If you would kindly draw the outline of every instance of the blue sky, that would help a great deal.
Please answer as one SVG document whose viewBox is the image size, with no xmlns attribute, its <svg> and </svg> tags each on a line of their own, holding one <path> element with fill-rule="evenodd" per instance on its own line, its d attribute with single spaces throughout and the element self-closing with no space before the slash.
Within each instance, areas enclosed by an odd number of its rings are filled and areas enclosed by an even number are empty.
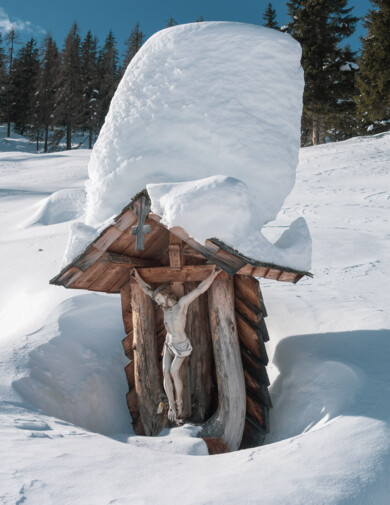
<svg viewBox="0 0 390 505">
<path fill-rule="evenodd" d="M 89 28 L 102 44 L 108 32 L 111 28 L 117 38 L 119 51 L 123 52 L 123 43 L 138 20 L 141 24 L 141 28 L 147 37 L 165 27 L 167 18 L 174 17 L 180 24 L 194 21 L 202 14 L 206 21 L 218 20 L 263 24 L 262 15 L 269 0 L 210 0 L 206 1 L 200 0 L 189 1 L 183 0 L 93 0 L 68 0 L 59 2 L 55 0 L 2 0 L 0 4 L 0 32 L 4 33 L 12 22 L 24 40 L 32 36 L 41 40 L 48 30 L 61 47 L 65 37 L 74 21 L 78 22 L 83 37 Z M 286 0 L 275 0 L 271 2 L 277 13 L 277 20 L 281 25 L 288 21 Z M 371 6 L 369 0 L 349 0 L 349 6 L 354 8 L 354 16 L 363 16 Z M 348 41 L 356 51 L 360 47 L 359 37 L 363 32 L 360 23 L 357 31 Z"/>
</svg>

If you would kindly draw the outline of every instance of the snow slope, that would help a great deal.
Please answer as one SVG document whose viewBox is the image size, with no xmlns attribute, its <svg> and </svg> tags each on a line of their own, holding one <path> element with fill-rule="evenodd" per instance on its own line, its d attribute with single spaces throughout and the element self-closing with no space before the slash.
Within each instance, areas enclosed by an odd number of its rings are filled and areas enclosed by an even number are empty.
<svg viewBox="0 0 390 505">
<path fill-rule="evenodd" d="M 0 427 L 0 503 L 8 505 L 20 503 L 48 505 L 166 504 L 180 500 L 183 505 L 265 504 L 270 505 L 387 505 L 390 492 L 390 390 L 390 320 L 388 312 L 389 242 L 390 133 L 301 150 L 296 185 L 275 221 L 263 231 L 272 241 L 296 218 L 305 217 L 313 235 L 313 279 L 302 280 L 298 285 L 261 281 L 268 314 L 271 391 L 274 407 L 271 417 L 271 431 L 265 446 L 220 456 L 206 457 L 204 444 L 188 426 L 154 439 L 132 436 L 124 395 L 127 388 L 123 367 L 126 362 L 120 345 L 123 334 L 119 297 L 68 290 L 47 284 L 49 279 L 57 273 L 71 221 L 79 213 L 76 195 L 87 177 L 88 151 L 54 154 L 0 153 L 0 256 L 3 267 L 0 272 Z"/>
</svg>

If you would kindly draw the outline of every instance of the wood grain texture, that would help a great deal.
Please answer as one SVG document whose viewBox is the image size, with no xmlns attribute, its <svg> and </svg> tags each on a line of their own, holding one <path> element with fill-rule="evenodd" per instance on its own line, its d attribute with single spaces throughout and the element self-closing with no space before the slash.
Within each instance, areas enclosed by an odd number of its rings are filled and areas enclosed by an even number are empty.
<svg viewBox="0 0 390 505">
<path fill-rule="evenodd" d="M 134 386 L 127 394 L 126 399 L 127 403 L 130 414 L 132 418 L 132 423 L 135 434 L 140 435 L 146 435 L 143 425 L 138 406 L 137 399 L 136 391 Z"/>
<path fill-rule="evenodd" d="M 261 329 L 257 327 L 244 318 L 239 312 L 236 312 L 237 326 L 240 340 L 247 350 L 248 350 L 259 359 L 264 365 L 268 365 L 268 357 L 262 336 Z"/>
<path fill-rule="evenodd" d="M 104 263 L 116 264 L 123 265 L 127 266 L 129 269 L 133 267 L 152 267 L 159 266 L 157 262 L 149 260 L 142 258 L 132 256 L 128 256 L 121 254 L 109 252 L 105 252 L 98 261 Z"/>
<path fill-rule="evenodd" d="M 219 398 L 217 411 L 204 425 L 200 437 L 221 437 L 231 450 L 237 450 L 241 443 L 245 421 L 246 404 L 244 375 L 241 358 L 234 309 L 234 291 L 232 278 L 224 279 L 217 277 L 208 291 L 210 324 L 213 346 Z"/>
<path fill-rule="evenodd" d="M 213 265 L 186 265 L 181 268 L 181 270 L 173 270 L 169 267 L 143 268 L 137 269 L 142 278 L 145 282 L 150 283 L 182 282 L 201 281 L 208 277 L 211 273 L 213 269 Z M 228 277 L 227 273 L 221 272 L 218 277 L 222 279 Z"/>
<path fill-rule="evenodd" d="M 134 213 L 129 209 L 127 209 L 123 211 L 115 218 L 115 224 L 116 228 L 117 228 L 123 232 L 124 231 L 130 228 L 137 220 L 137 218 Z"/>
<path fill-rule="evenodd" d="M 193 349 L 192 353 L 189 358 L 190 368 L 192 414 L 189 420 L 195 423 L 201 423 L 206 420 L 210 412 L 211 398 L 214 387 L 212 376 L 212 370 L 214 366 L 213 353 L 211 335 L 208 313 L 208 296 L 206 292 L 193 301 L 188 308 L 186 326 L 186 333 L 191 342 Z M 186 283 L 186 293 L 192 291 L 197 285 L 197 283 Z"/>
<path fill-rule="evenodd" d="M 264 342 L 268 337 L 263 315 L 266 313 L 259 283 L 256 279 L 241 275 L 235 275 L 235 305 L 241 354 L 244 371 L 246 394 L 246 416 L 241 448 L 255 447 L 262 444 L 269 427 L 269 409 L 273 406 L 268 390 L 269 380 L 265 366 L 268 360 Z"/>
<path fill-rule="evenodd" d="M 157 435 L 161 430 L 165 423 L 163 414 L 157 414 L 157 409 L 162 398 L 165 397 L 160 379 L 157 340 L 155 337 L 154 306 L 152 300 L 141 290 L 136 282 L 132 280 L 131 285 L 131 295 L 134 347 L 134 368 L 136 399 L 143 425 L 146 435 L 150 436 Z"/>
</svg>

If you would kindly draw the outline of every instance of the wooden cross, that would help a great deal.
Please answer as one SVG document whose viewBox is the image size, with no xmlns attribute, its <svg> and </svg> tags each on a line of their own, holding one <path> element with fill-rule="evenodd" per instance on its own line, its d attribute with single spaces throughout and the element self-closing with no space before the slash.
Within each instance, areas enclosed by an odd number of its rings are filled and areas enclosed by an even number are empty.
<svg viewBox="0 0 390 505">
<path fill-rule="evenodd" d="M 149 233 L 151 230 L 150 225 L 145 225 L 145 221 L 150 209 L 150 201 L 144 197 L 143 197 L 138 200 L 135 203 L 133 210 L 138 219 L 137 226 L 132 226 L 132 235 L 136 235 L 136 250 L 144 250 L 144 234 Z"/>
</svg>

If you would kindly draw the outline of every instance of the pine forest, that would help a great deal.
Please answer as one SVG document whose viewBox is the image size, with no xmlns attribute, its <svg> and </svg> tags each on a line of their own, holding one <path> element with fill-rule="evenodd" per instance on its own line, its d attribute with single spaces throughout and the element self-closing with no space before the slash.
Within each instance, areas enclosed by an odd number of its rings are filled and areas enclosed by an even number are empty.
<svg viewBox="0 0 390 505">
<path fill-rule="evenodd" d="M 61 49 L 48 33 L 39 47 L 35 38 L 22 42 L 18 33 L 13 29 L 0 35 L 0 122 L 7 124 L 7 136 L 11 136 L 11 124 L 16 133 L 28 136 L 36 145 L 37 152 L 51 152 L 60 149 L 71 149 L 80 146 L 92 148 L 102 126 L 113 95 L 125 70 L 145 41 L 145 36 L 138 21 L 131 31 L 122 52 L 111 30 L 101 44 L 90 30 L 83 37 L 76 23 L 72 26 Z M 372 7 L 363 19 L 366 35 L 361 40 L 361 50 L 356 52 L 342 42 L 355 32 L 358 19 L 346 0 L 291 0 L 286 3 L 290 20 L 285 26 L 279 26 L 276 11 L 270 2 L 257 22 L 269 28 L 286 32 L 300 42 L 302 49 L 302 63 L 305 79 L 301 133 L 301 144 L 306 146 L 347 139 L 357 135 L 378 133 L 390 129 L 390 4 L 388 0 L 371 0 Z M 178 25 L 174 18 L 169 18 L 166 27 Z M 196 22 L 205 21 L 202 15 Z"/>
</svg>

